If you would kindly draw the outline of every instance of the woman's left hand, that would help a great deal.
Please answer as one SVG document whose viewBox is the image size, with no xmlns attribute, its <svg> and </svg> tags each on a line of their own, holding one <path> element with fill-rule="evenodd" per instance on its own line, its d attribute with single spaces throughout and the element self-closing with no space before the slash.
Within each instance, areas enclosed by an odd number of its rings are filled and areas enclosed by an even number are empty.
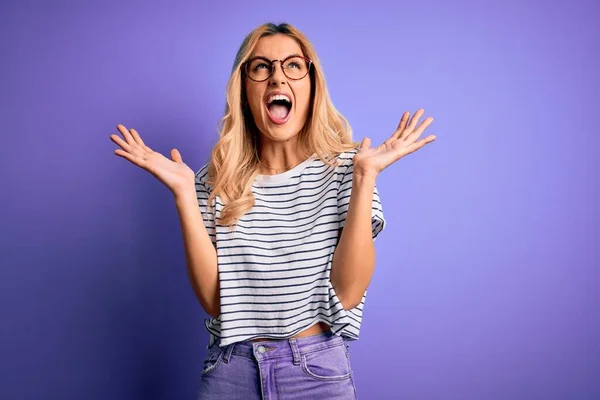
<svg viewBox="0 0 600 400">
<path fill-rule="evenodd" d="M 417 141 L 424 131 L 433 121 L 432 117 L 426 118 L 418 127 L 416 126 L 418 121 L 424 113 L 424 109 L 420 108 L 413 116 L 408 124 L 410 114 L 408 111 L 403 114 L 400 122 L 395 132 L 382 144 L 375 148 L 370 148 L 371 140 L 367 137 L 362 140 L 359 150 L 355 155 L 353 163 L 354 169 L 353 175 L 371 176 L 375 177 L 384 169 L 406 155 L 410 154 L 436 139 L 435 135 L 430 135 L 422 139 Z"/>
</svg>

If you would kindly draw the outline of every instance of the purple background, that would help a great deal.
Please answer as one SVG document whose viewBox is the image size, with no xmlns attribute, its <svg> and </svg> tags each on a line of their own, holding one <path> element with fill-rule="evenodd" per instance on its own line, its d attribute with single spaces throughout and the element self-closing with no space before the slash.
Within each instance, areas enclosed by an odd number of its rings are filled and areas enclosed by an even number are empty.
<svg viewBox="0 0 600 400">
<path fill-rule="evenodd" d="M 225 86 L 237 47 L 248 32 L 262 22 L 291 22 L 308 35 L 320 56 L 334 103 L 350 120 L 358 140 L 367 135 L 378 144 L 392 133 L 403 111 L 422 108 L 436 120 L 426 132 L 438 135 L 438 140 L 382 172 L 377 182 L 388 224 L 376 243 L 378 261 L 367 299 L 361 339 L 350 347 L 360 399 L 600 399 L 600 290 L 598 140 L 596 116 L 600 105 L 598 7 L 591 2 L 487 2 L 438 0 L 387 4 L 370 0 L 359 7 L 340 2 L 104 2 L 2 2 L 0 9 L 0 132 L 1 136 L 0 279 L 0 399 L 195 399 L 207 337 L 203 324 L 204 315 L 186 279 L 181 235 L 171 194 L 151 175 L 113 155 L 114 144 L 108 139 L 118 122 L 137 129 L 148 144 L 164 154 L 175 146 L 195 171 L 204 164 L 217 137 L 216 127 L 224 107 Z"/>
</svg>

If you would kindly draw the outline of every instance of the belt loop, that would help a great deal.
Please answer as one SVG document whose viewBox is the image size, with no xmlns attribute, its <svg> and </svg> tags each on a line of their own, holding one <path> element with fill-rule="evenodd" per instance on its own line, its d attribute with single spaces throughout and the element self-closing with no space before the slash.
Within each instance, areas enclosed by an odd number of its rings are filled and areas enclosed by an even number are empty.
<svg viewBox="0 0 600 400">
<path fill-rule="evenodd" d="M 292 338 L 288 339 L 293 355 L 293 364 L 295 365 L 299 365 L 301 360 L 300 353 L 296 340 L 297 339 Z"/>
<path fill-rule="evenodd" d="M 228 363 L 232 353 L 235 343 L 231 343 L 224 351 L 225 353 L 223 358 L 223 362 Z"/>
</svg>

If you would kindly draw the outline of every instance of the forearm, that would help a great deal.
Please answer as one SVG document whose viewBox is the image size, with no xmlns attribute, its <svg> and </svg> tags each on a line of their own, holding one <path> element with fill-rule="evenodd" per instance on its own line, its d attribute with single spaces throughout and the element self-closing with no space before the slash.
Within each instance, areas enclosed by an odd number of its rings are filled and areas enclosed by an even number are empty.
<svg viewBox="0 0 600 400">
<path fill-rule="evenodd" d="M 188 277 L 195 294 L 203 308 L 210 316 L 217 317 L 220 313 L 220 303 L 217 258 L 216 250 L 209 236 L 204 223 L 194 188 L 175 195 L 175 202 L 180 221 L 184 245 Z"/>
<path fill-rule="evenodd" d="M 345 309 L 353 308 L 359 304 L 369 284 L 375 268 L 375 250 L 372 235 L 371 221 L 373 193 L 375 185 L 375 178 L 357 175 L 353 175 L 352 190 L 344 228 L 333 257 L 331 276 L 331 281 L 337 295 Z"/>
</svg>

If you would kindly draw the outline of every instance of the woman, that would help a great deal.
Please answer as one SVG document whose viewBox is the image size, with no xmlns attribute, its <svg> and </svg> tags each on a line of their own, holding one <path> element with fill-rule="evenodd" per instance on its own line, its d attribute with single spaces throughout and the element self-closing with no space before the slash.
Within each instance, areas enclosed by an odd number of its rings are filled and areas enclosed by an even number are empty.
<svg viewBox="0 0 600 400">
<path fill-rule="evenodd" d="M 347 342 L 358 338 L 366 290 L 375 266 L 374 238 L 384 228 L 385 222 L 375 182 L 379 173 L 397 160 L 434 140 L 434 135 L 417 141 L 433 120 L 430 116 L 416 126 L 424 111 L 420 108 L 409 121 L 409 112 L 404 113 L 395 132 L 380 147 L 372 148 L 367 137 L 360 144 L 352 141 L 349 124 L 332 105 L 318 58 L 311 44 L 301 32 L 287 24 L 263 24 L 246 37 L 237 54 L 227 89 L 227 105 L 218 141 L 208 162 L 195 174 L 183 161 L 179 152 L 173 148 L 170 160 L 146 146 L 137 132 L 118 124 L 123 139 L 113 134 L 110 138 L 120 147 L 115 153 L 153 174 L 173 192 L 181 223 L 190 282 L 203 308 L 212 317 L 205 322 L 210 338 L 201 381 L 200 399 L 305 399 L 320 398 L 355 399 L 356 395 Z"/>
</svg>

